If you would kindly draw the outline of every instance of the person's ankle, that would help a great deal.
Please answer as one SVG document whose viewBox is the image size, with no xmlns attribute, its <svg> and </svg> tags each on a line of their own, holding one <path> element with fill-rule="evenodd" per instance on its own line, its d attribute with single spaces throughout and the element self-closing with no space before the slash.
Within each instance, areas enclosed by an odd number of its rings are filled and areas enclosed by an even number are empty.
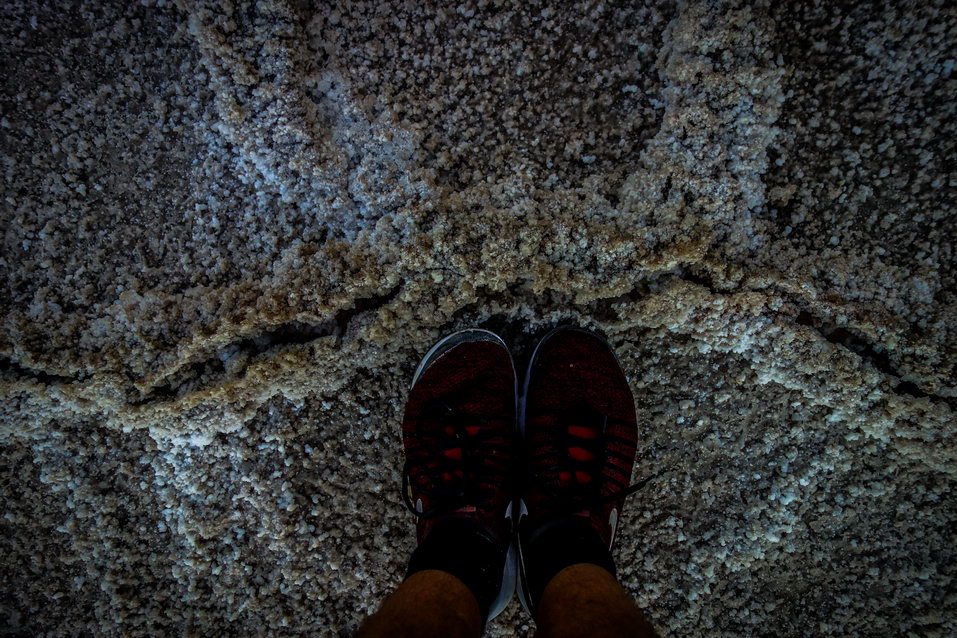
<svg viewBox="0 0 957 638">
<path fill-rule="evenodd" d="M 483 625 L 488 618 L 489 611 L 501 588 L 504 563 L 506 555 L 492 534 L 475 521 L 467 518 L 451 518 L 438 522 L 412 554 L 405 579 L 425 570 L 438 570 L 451 574 L 466 585 L 476 598 L 481 612 Z"/>
<path fill-rule="evenodd" d="M 556 575 L 569 566 L 585 563 L 600 567 L 615 577 L 616 569 L 611 553 L 598 534 L 584 518 L 572 516 L 558 516 L 521 530 L 522 562 L 526 592 L 533 616 L 537 614 L 537 609 L 546 586 Z"/>
<path fill-rule="evenodd" d="M 609 638 L 655 638 L 656 634 L 653 628 L 643 616 L 633 600 L 613 575 L 605 569 L 590 563 L 579 563 L 565 568 L 552 578 L 543 592 L 538 613 L 535 619 L 538 633 L 555 638 L 574 638 L 582 636 L 603 636 Z"/>
</svg>

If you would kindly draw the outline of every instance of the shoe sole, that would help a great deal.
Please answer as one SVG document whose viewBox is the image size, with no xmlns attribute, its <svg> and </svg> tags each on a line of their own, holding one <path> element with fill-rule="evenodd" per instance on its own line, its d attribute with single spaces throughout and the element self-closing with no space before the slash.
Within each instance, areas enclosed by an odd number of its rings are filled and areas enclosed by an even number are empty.
<svg viewBox="0 0 957 638">
<path fill-rule="evenodd" d="M 550 331 L 539 340 L 530 358 L 523 385 L 523 391 L 519 398 L 519 413 L 518 424 L 520 440 L 524 442 L 525 438 L 526 400 L 532 369 L 535 363 L 540 349 L 547 340 L 558 333 L 566 331 L 575 331 L 587 334 L 600 340 L 611 352 L 620 366 L 617 356 L 614 351 L 603 337 L 595 332 L 574 326 L 560 326 Z M 526 579 L 521 546 L 516 533 L 517 563 L 517 577 L 516 590 L 519 600 L 526 612 L 532 615 L 531 606 L 525 584 Z M 527 515 L 527 508 L 523 500 L 519 499 L 519 509 L 517 529 L 523 515 Z"/>
<path fill-rule="evenodd" d="M 475 341 L 486 341 L 498 343 L 510 353 L 506 343 L 496 334 L 485 329 L 471 328 L 453 333 L 445 337 L 435 344 L 425 355 L 416 370 L 410 385 L 410 390 L 430 365 L 454 347 L 460 344 Z M 517 566 L 516 543 L 510 543 L 507 553 L 503 570 L 502 586 L 498 595 L 491 605 L 488 620 L 495 618 L 506 608 L 516 590 L 517 576 Z M 517 398 L 518 388 L 517 375 L 510 355 L 513 370 L 514 392 Z M 512 502 L 506 510 L 506 518 L 512 519 Z M 516 427 L 518 427 L 518 406 L 516 406 Z"/>
</svg>

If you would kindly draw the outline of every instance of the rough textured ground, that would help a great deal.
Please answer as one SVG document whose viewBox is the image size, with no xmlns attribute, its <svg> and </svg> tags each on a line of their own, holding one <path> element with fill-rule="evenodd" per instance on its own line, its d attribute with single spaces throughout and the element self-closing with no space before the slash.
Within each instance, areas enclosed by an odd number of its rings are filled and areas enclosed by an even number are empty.
<svg viewBox="0 0 957 638">
<path fill-rule="evenodd" d="M 347 3 L 335 10 L 305 2 L 4 3 L 0 9 L 2 209 L 0 365 L 0 620 L 10 633 L 26 635 L 347 635 L 400 579 L 412 544 L 411 519 L 400 503 L 398 423 L 410 374 L 431 343 L 449 330 L 477 324 L 501 331 L 524 357 L 535 336 L 561 322 L 602 328 L 619 352 L 634 388 L 644 429 L 637 475 L 666 470 L 631 501 L 617 555 L 622 580 L 663 635 L 953 635 L 957 632 L 954 408 L 957 401 L 956 10 L 947 2 L 872 3 L 593 3 L 549 9 L 534 2 L 478 2 L 425 8 L 419 3 Z M 515 602 L 489 629 L 494 636 L 529 634 L 531 623 Z"/>
</svg>

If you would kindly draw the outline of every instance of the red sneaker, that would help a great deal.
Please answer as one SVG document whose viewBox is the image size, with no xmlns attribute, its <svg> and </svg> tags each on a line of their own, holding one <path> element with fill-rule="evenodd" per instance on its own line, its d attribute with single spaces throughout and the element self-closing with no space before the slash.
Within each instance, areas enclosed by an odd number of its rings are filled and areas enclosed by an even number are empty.
<svg viewBox="0 0 957 638">
<path fill-rule="evenodd" d="M 520 576 L 519 593 L 523 604 L 530 612 L 538 602 L 530 599 L 530 590 L 537 590 L 537 597 L 546 583 L 535 583 L 536 573 L 529 588 L 529 571 L 547 563 L 561 567 L 561 557 L 528 557 L 528 547 L 547 530 L 561 526 L 574 532 L 563 532 L 540 545 L 552 553 L 564 551 L 555 538 L 581 538 L 594 547 L 585 552 L 576 550 L 577 562 L 594 562 L 615 571 L 610 551 L 614 543 L 625 498 L 640 487 L 630 485 L 637 447 L 637 421 L 631 389 L 613 352 L 604 340 L 593 333 L 578 328 L 564 327 L 552 331 L 540 341 L 530 360 L 521 406 L 520 425 L 524 439 L 525 466 L 518 534 Z"/>
<path fill-rule="evenodd" d="M 417 539 L 426 561 L 447 560 L 458 563 L 457 553 L 482 554 L 481 564 L 461 567 L 464 581 L 483 581 L 472 590 L 494 587 L 486 617 L 494 617 L 508 604 L 515 587 L 515 566 L 511 519 L 516 457 L 516 374 L 508 348 L 496 334 L 480 329 L 468 329 L 443 338 L 427 353 L 414 375 L 402 425 L 406 461 L 403 470 L 403 499 L 417 518 Z M 458 550 L 455 545 L 459 532 L 444 532 L 431 538 L 429 547 L 422 546 L 436 528 L 466 530 L 471 544 Z M 421 563 L 414 554 L 412 563 Z M 498 563 L 487 568 L 485 563 Z"/>
</svg>

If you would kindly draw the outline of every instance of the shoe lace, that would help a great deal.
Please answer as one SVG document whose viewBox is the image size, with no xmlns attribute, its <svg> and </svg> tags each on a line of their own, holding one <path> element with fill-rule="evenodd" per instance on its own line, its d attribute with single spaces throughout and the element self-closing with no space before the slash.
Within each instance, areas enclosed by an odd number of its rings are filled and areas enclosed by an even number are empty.
<svg viewBox="0 0 957 638">
<path fill-rule="evenodd" d="M 491 508 L 493 495 L 510 476 L 511 470 L 508 452 L 509 441 L 489 425 L 492 420 L 500 420 L 507 417 L 459 413 L 443 399 L 433 403 L 424 410 L 422 427 L 406 434 L 406 458 L 402 475 L 402 487 L 403 499 L 408 509 L 418 517 L 425 518 L 471 506 L 479 510 Z M 419 512 L 412 499 L 426 497 L 430 506 L 424 511 Z M 413 472 L 416 477 L 416 495 L 412 494 Z"/>
<path fill-rule="evenodd" d="M 542 435 L 548 439 L 536 446 L 542 459 L 533 459 L 539 471 L 546 479 L 541 486 L 554 508 L 570 512 L 590 511 L 596 507 L 626 498 L 646 485 L 655 475 L 648 476 L 630 485 L 630 472 L 623 480 L 618 473 L 611 471 L 610 459 L 615 456 L 630 467 L 634 460 L 618 452 L 610 444 L 617 440 L 627 444 L 626 439 L 610 431 L 615 419 L 601 413 L 588 404 L 580 404 L 565 412 L 554 415 L 557 422 L 556 427 L 548 428 Z"/>
</svg>

